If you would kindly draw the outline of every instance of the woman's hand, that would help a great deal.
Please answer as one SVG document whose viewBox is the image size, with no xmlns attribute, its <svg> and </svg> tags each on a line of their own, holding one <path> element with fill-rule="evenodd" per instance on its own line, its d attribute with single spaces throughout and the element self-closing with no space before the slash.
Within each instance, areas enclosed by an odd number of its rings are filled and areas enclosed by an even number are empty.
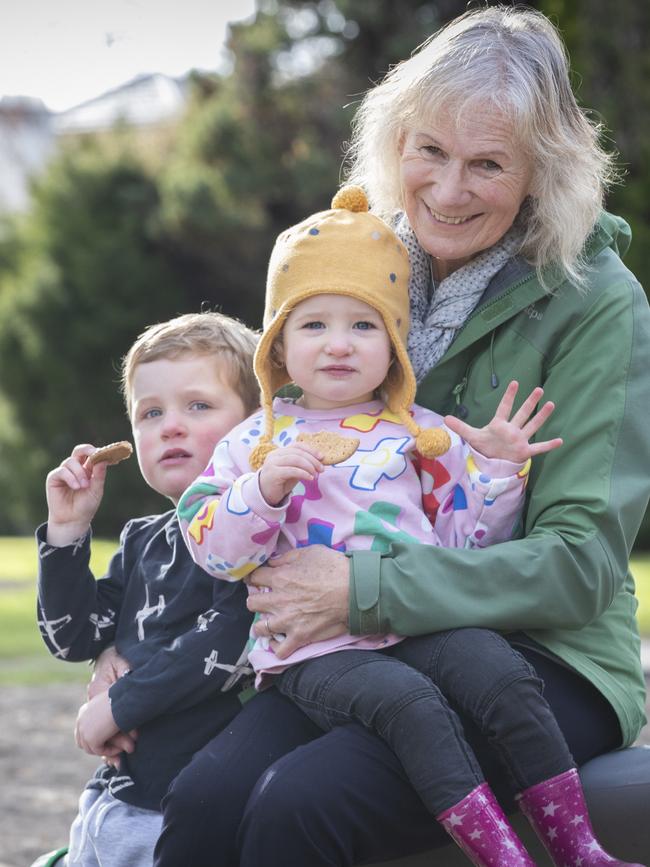
<svg viewBox="0 0 650 867">
<path fill-rule="evenodd" d="M 261 637 L 283 633 L 286 637 L 283 641 L 271 640 L 271 647 L 280 659 L 285 658 L 304 645 L 348 632 L 349 562 L 345 555 L 321 545 L 314 545 L 292 551 L 270 560 L 249 575 L 246 583 L 268 591 L 250 594 L 247 602 L 249 610 L 260 613 L 260 617 L 254 628 L 255 633 Z"/>
<path fill-rule="evenodd" d="M 544 393 L 541 387 L 535 388 L 528 396 L 514 415 L 510 418 L 518 388 L 517 381 L 510 381 L 491 421 L 482 428 L 475 428 L 453 416 L 446 416 L 443 421 L 452 430 L 459 435 L 473 448 L 488 458 L 507 460 L 514 463 L 522 463 L 535 456 L 560 447 L 563 443 L 561 438 L 529 443 L 530 438 L 535 435 L 554 411 L 554 404 L 548 400 L 536 413 L 535 410 Z"/>
</svg>

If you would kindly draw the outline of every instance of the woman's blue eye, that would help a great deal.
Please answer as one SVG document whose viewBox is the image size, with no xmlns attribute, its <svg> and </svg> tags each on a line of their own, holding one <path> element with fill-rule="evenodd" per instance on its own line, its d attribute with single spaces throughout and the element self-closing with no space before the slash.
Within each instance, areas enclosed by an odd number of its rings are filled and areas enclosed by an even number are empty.
<svg viewBox="0 0 650 867">
<path fill-rule="evenodd" d="M 491 172 L 501 171 L 501 166 L 496 162 L 490 159 L 482 161 L 482 167 Z"/>
</svg>

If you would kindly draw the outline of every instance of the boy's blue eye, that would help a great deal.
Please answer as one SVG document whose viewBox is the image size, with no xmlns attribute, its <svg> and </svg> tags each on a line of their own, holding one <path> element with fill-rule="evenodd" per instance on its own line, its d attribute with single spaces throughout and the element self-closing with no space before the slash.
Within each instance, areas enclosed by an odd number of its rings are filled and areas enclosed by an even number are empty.
<svg viewBox="0 0 650 867">
<path fill-rule="evenodd" d="M 162 414 L 160 409 L 153 408 L 148 410 L 143 413 L 143 418 L 148 419 L 146 418 L 151 418 L 156 417 Z"/>
<path fill-rule="evenodd" d="M 196 401 L 191 404 L 191 409 L 204 410 L 210 409 L 210 405 L 203 401 Z"/>
</svg>

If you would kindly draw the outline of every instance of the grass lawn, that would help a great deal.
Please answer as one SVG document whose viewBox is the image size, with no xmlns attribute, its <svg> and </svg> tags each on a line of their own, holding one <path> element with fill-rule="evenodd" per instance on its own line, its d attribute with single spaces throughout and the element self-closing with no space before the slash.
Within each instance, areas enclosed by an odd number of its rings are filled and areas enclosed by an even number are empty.
<svg viewBox="0 0 650 867">
<path fill-rule="evenodd" d="M 0 653 L 0 685 L 10 684 L 47 683 L 74 680 L 85 682 L 89 677 L 89 669 L 86 663 L 71 664 L 52 658 L 42 642 L 36 623 L 36 594 L 35 590 L 37 566 L 36 544 L 32 537 L 0 537 Z M 117 545 L 115 541 L 93 539 L 91 564 L 94 574 L 101 575 Z"/>
<path fill-rule="evenodd" d="M 37 557 L 35 544 L 32 538 L 0 537 L 0 658 L 0 686 L 7 684 L 45 683 L 57 680 L 76 680 L 85 682 L 90 674 L 86 663 L 72 664 L 53 659 L 45 648 L 36 625 L 35 614 L 35 581 Z M 639 621 L 642 634 L 650 639 L 650 553 L 643 553 L 634 558 L 632 567 L 636 582 L 639 601 Z M 116 546 L 114 541 L 93 539 L 91 566 L 95 575 L 102 575 Z"/>
</svg>

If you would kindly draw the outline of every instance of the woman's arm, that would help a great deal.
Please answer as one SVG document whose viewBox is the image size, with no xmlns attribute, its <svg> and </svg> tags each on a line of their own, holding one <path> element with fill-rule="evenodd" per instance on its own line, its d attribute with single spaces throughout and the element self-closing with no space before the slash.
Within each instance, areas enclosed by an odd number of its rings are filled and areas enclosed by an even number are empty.
<svg viewBox="0 0 650 867">
<path fill-rule="evenodd" d="M 631 280 L 599 294 L 553 348 L 553 357 L 546 360 L 545 394 L 557 404 L 555 414 L 547 424 L 545 436 L 563 436 L 564 447 L 537 459 L 533 467 L 525 526 L 526 537 L 482 550 L 428 548 L 417 544 L 394 544 L 389 555 L 355 551 L 350 561 L 333 551 L 299 551 L 254 574 L 252 582 L 269 585 L 274 593 L 249 599 L 249 608 L 268 614 L 275 631 L 287 633 L 280 657 L 300 644 L 344 631 L 345 622 L 352 633 L 369 634 L 392 631 L 411 635 L 467 625 L 504 629 L 579 629 L 603 613 L 624 585 L 629 553 L 648 501 L 650 453 L 646 406 L 650 405 L 650 319 L 647 302 L 640 287 Z M 349 618 L 342 616 L 347 597 Z M 551 303 L 563 304 L 561 296 Z"/>
</svg>

